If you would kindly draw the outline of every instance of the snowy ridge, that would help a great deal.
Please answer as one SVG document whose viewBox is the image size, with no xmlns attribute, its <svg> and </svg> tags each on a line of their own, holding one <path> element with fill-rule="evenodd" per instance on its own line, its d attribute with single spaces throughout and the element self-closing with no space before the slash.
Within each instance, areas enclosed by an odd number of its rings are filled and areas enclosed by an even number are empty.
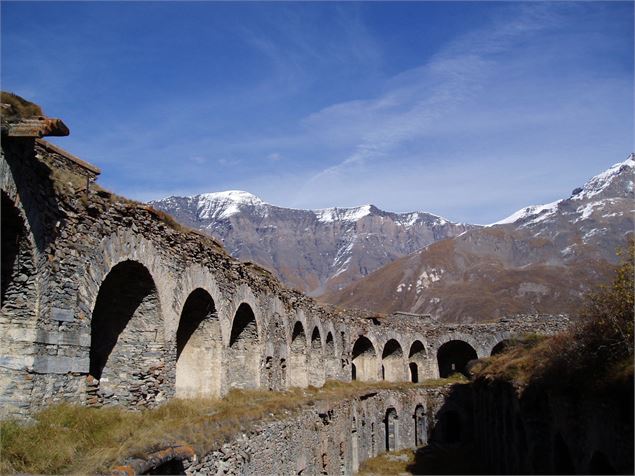
<svg viewBox="0 0 635 476">
<path fill-rule="evenodd" d="M 356 221 L 371 213 L 371 205 L 364 205 L 360 207 L 348 208 L 331 208 L 312 210 L 319 222 L 327 223 L 337 221 Z"/>
<path fill-rule="evenodd" d="M 605 171 L 591 178 L 581 189 L 577 189 L 569 199 L 577 201 L 587 200 L 598 195 L 606 190 L 618 177 L 622 177 L 625 174 L 631 174 L 631 179 L 627 185 L 628 191 L 633 192 L 633 173 L 635 170 L 635 154 L 630 154 L 626 160 L 615 164 Z M 501 220 L 485 226 L 489 226 L 516 223 L 522 221 L 526 221 L 523 225 L 531 225 L 542 221 L 554 215 L 557 211 L 560 204 L 565 201 L 561 199 L 544 205 L 535 205 L 524 208 Z M 602 200 L 578 207 L 577 211 L 582 215 L 580 219 L 587 219 L 591 214 L 593 209 L 602 205 Z"/>
<path fill-rule="evenodd" d="M 615 164 L 602 173 L 595 176 L 586 183 L 580 193 L 576 194 L 573 198 L 575 200 L 592 198 L 600 193 L 610 186 L 613 180 L 619 175 L 623 173 L 631 173 L 631 179 L 635 168 L 635 154 L 631 153 L 626 160 Z M 633 186 L 632 179 L 630 182 L 630 189 L 632 192 Z"/>
<path fill-rule="evenodd" d="M 251 207 L 258 208 L 267 204 L 256 196 L 244 191 L 232 190 L 230 191 L 205 193 L 192 198 L 197 200 L 197 207 L 199 219 L 226 219 L 240 212 L 242 207 Z"/>
</svg>

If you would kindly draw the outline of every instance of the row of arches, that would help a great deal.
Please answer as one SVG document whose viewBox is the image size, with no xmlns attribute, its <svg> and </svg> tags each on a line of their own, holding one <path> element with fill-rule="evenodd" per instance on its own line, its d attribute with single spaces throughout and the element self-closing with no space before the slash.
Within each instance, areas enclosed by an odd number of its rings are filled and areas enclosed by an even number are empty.
<svg viewBox="0 0 635 476">
<path fill-rule="evenodd" d="M 429 357 L 424 345 L 420 340 L 416 340 L 411 344 L 407 354 L 407 359 L 401 344 L 395 339 L 390 339 L 385 343 L 381 355 L 381 359 L 371 340 L 364 336 L 360 336 L 353 345 L 352 353 L 351 380 L 371 381 L 380 380 L 395 382 L 407 380 L 417 384 L 423 375 L 433 376 L 428 367 Z M 468 366 L 469 362 L 478 358 L 477 352 L 472 345 L 462 340 L 452 339 L 442 344 L 438 349 L 436 355 L 436 363 L 438 367 L 438 377 L 445 378 L 457 373 L 467 375 Z M 492 348 L 491 356 L 501 352 L 509 345 L 509 340 L 503 340 Z"/>
<path fill-rule="evenodd" d="M 323 345 L 319 326 L 312 327 L 309 341 L 302 321 L 296 321 L 291 331 L 289 352 L 267 353 L 252 305 L 244 302 L 238 306 L 232 320 L 228 346 L 223 344 L 216 303 L 208 291 L 198 288 L 191 292 L 183 305 L 178 324 L 174 348 L 164 348 L 161 332 L 161 310 L 156 287 L 148 270 L 139 262 L 126 260 L 113 267 L 103 281 L 96 299 L 91 322 L 90 375 L 102 385 L 102 394 L 130 401 L 130 389 L 143 388 L 146 401 L 166 396 L 170 390 L 152 392 L 148 387 L 156 383 L 148 374 L 156 370 L 158 384 L 171 352 L 175 352 L 175 393 L 177 397 L 218 396 L 233 388 L 242 389 L 264 387 L 275 389 L 273 383 L 260 380 L 273 380 L 274 372 L 280 377 L 282 387 L 322 386 L 327 378 L 336 378 L 338 360 L 333 333 L 328 331 Z"/>
</svg>

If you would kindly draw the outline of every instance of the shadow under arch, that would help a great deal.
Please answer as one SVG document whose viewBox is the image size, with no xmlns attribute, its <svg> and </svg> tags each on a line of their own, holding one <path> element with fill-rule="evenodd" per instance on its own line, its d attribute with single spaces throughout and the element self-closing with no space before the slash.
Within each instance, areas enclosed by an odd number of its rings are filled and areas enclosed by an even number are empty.
<svg viewBox="0 0 635 476">
<path fill-rule="evenodd" d="M 131 389 L 143 381 L 146 376 L 164 365 L 163 318 L 155 282 L 147 268 L 137 261 L 127 260 L 119 263 L 111 269 L 101 284 L 92 314 L 91 327 L 91 344 L 89 354 L 89 374 L 100 382 L 103 394 L 109 394 L 116 399 L 132 399 L 132 404 L 141 397 L 131 395 Z M 152 402 L 156 392 L 150 391 L 147 401 Z"/>
</svg>

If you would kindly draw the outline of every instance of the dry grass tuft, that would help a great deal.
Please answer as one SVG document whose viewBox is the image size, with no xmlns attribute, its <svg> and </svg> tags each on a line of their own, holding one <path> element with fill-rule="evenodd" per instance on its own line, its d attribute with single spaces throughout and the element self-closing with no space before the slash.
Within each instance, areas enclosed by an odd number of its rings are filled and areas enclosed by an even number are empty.
<svg viewBox="0 0 635 476">
<path fill-rule="evenodd" d="M 2 109 L 2 115 L 4 120 L 18 120 L 24 118 L 28 118 L 36 116 L 45 116 L 40 106 L 25 99 L 11 92 L 0 91 L 0 102 L 3 104 L 7 104 L 11 107 Z"/>
<path fill-rule="evenodd" d="M 406 449 L 397 451 L 387 452 L 365 461 L 360 465 L 357 475 L 362 476 L 412 474 L 407 468 L 415 463 L 415 452 L 411 449 Z"/>
</svg>

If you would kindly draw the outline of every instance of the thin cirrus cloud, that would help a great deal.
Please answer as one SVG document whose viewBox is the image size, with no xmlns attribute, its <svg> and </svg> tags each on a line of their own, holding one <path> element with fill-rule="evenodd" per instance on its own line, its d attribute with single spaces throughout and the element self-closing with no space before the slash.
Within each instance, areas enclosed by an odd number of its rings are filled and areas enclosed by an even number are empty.
<svg viewBox="0 0 635 476">
<path fill-rule="evenodd" d="M 430 209 L 464 221 L 486 222 L 537 200 L 549 200 L 566 195 L 575 185 L 628 155 L 628 131 L 633 125 L 623 98 L 632 97 L 632 77 L 607 75 L 585 64 L 584 45 L 577 44 L 580 36 L 570 33 L 573 12 L 540 4 L 519 8 L 516 19 L 503 18 L 486 30 L 468 33 L 438 53 L 427 63 L 387 82 L 396 86 L 376 98 L 333 105 L 306 118 L 304 124 L 308 134 L 341 143 L 350 150 L 340 161 L 319 170 L 306 180 L 295 198 L 295 206 L 327 206 L 336 203 L 352 205 L 371 201 L 388 209 Z M 602 143 L 590 143 L 584 136 L 591 132 L 593 137 L 623 138 L 612 147 L 615 154 L 597 155 L 607 149 Z M 564 66 L 559 66 L 564 52 L 571 57 Z M 540 41 L 541 34 L 558 44 Z"/>
<path fill-rule="evenodd" d="M 3 5 L 3 84 L 48 105 L 69 123 L 74 135 L 56 142 L 104 169 L 101 182 L 116 191 L 142 200 L 228 189 L 245 189 L 277 205 L 310 208 L 372 204 L 394 211 L 428 210 L 452 219 L 476 223 L 494 222 L 521 207 L 560 198 L 592 175 L 625 158 L 632 149 L 633 45 L 632 9 L 618 3 L 519 3 L 486 5 L 453 3 L 375 4 L 208 4 L 204 2 L 178 6 L 174 4 L 86 4 L 55 15 L 41 14 L 55 32 L 59 51 L 49 50 L 38 36 L 38 26 L 20 22 L 34 15 L 16 14 L 29 6 Z M 466 19 L 447 28 L 452 34 L 424 39 L 435 21 L 448 21 L 459 15 Z M 173 39 L 164 39 L 165 26 L 175 29 Z M 106 30 L 115 28 L 119 35 L 105 35 Z M 80 25 L 77 29 L 64 27 L 64 22 Z"/>
</svg>

